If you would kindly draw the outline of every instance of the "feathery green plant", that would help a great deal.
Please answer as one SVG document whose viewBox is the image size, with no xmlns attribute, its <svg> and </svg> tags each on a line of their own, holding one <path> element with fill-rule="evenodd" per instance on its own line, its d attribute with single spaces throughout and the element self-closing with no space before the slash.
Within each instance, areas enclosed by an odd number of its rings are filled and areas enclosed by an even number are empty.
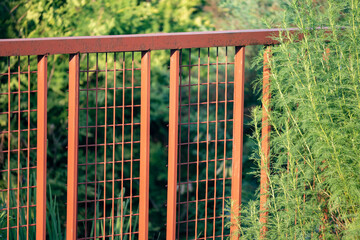
<svg viewBox="0 0 360 240">
<path fill-rule="evenodd" d="M 360 3 L 356 0 L 337 1 L 335 0 L 319 1 L 306 0 L 302 1 L 290 0 L 283 17 L 283 28 L 298 27 L 303 36 L 302 40 L 285 30 L 283 35 L 278 38 L 281 44 L 272 47 L 272 55 L 269 65 L 271 69 L 271 103 L 270 107 L 271 141 L 268 211 L 269 212 L 266 239 L 316 239 L 320 238 L 331 239 L 358 239 L 360 235 L 360 121 Z M 260 226 L 258 201 L 242 206 L 241 220 L 239 218 L 240 234 L 246 239 L 259 239 Z M 261 146 L 261 107 L 253 109 L 254 138 L 258 146 L 258 151 L 253 157 L 259 164 L 258 172 L 260 170 Z M 258 81 L 257 89 L 261 89 L 262 79 Z M 262 55 L 257 62 L 262 67 Z M 327 26 L 329 30 L 314 28 Z"/>
</svg>

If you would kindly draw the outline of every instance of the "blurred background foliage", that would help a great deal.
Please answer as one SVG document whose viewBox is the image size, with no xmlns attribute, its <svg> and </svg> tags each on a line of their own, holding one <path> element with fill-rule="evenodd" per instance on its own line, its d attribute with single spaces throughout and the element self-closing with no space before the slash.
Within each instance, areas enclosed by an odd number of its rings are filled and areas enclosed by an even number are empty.
<svg viewBox="0 0 360 240">
<path fill-rule="evenodd" d="M 4 0 L 0 2 L 0 38 L 20 38 L 109 35 L 172 32 L 253 29 L 265 28 L 270 25 L 265 24 L 264 17 L 271 26 L 277 26 L 280 21 L 277 17 L 277 13 L 282 10 L 282 0 L 239 0 L 235 1 L 225 0 L 154 0 L 150 1 L 136 0 L 21 0 L 14 1 Z M 152 55 L 151 90 L 151 136 L 150 177 L 150 232 L 149 237 L 164 237 L 166 211 L 164 211 L 166 202 L 167 162 L 167 150 L 168 96 L 168 77 L 169 51 L 154 51 Z M 67 100 L 68 80 L 66 72 L 68 68 L 68 55 L 53 55 L 49 57 L 48 69 L 48 181 L 60 207 L 60 213 L 65 213 L 66 190 L 67 134 Z M 258 54 L 260 47 L 247 47 L 246 54 L 245 115 L 243 200 L 243 203 L 254 198 L 258 183 L 254 176 L 248 174 L 255 165 L 248 159 L 255 146 L 248 136 L 252 132 L 248 124 L 250 120 L 250 109 L 255 105 L 260 104 L 257 93 L 252 90 L 251 82 L 261 70 L 251 69 L 250 65 L 252 58 Z M 1 72 L 6 72 L 7 60 L 1 59 L 0 66 Z M 0 109 L 7 109 L 6 101 L 0 101 Z M 0 128 L 6 128 L 6 121 L 1 121 Z M 12 68 L 16 68 L 16 61 L 10 62 Z M 16 89 L 16 83 L 12 88 Z M 63 221 L 65 216 L 61 214 Z"/>
</svg>

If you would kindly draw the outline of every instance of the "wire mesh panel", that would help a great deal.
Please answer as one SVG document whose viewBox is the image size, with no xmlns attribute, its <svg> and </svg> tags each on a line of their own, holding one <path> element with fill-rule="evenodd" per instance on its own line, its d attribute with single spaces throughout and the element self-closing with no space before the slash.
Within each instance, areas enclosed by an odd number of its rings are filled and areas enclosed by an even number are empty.
<svg viewBox="0 0 360 240">
<path fill-rule="evenodd" d="M 78 171 L 78 191 L 77 238 L 82 239 L 96 239 L 100 237 L 104 239 L 112 237 L 116 239 L 138 239 L 139 203 L 140 153 L 140 122 L 141 70 L 140 65 L 142 53 L 136 52 L 123 53 L 106 53 L 84 54 L 80 56 L 79 122 Z"/>
<path fill-rule="evenodd" d="M 232 138 L 233 122 L 233 94 L 234 52 L 233 48 L 211 48 L 207 49 L 190 49 L 182 50 L 180 55 L 179 77 L 178 136 L 176 216 L 176 239 L 222 239 L 228 237 L 230 231 L 224 226 L 227 222 L 225 209 L 227 202 L 231 195 Z"/>
<path fill-rule="evenodd" d="M 149 185 L 150 97 L 150 51 L 164 49 L 171 50 L 170 67 L 168 178 L 167 239 L 223 239 L 239 229 L 224 227 L 229 215 L 232 223 L 240 213 L 229 213 L 225 210 L 228 198 L 241 203 L 241 195 L 244 77 L 245 47 L 219 48 L 215 46 L 234 46 L 279 44 L 277 40 L 270 37 L 279 34 L 278 29 L 244 31 L 131 35 L 37 39 L 0 39 L 0 55 L 9 57 L 0 59 L 0 239 L 46 239 L 46 178 L 47 134 L 47 54 L 69 54 L 69 85 L 67 219 L 66 239 L 114 239 L 148 239 Z M 264 144 L 265 161 L 270 148 L 268 138 L 264 138 Z M 289 34 L 302 38 L 297 29 L 293 29 Z M 270 69 L 264 69 L 264 84 L 267 80 Z M 266 194 L 262 194 L 265 200 L 260 202 L 260 211 L 266 202 Z M 266 212 L 260 216 L 261 223 L 266 221 Z M 14 56 L 39 54 L 37 61 L 35 56 L 16 57 Z M 267 182 L 261 181 L 261 188 L 266 190 Z M 262 174 L 266 178 L 266 167 Z"/>
<path fill-rule="evenodd" d="M 37 126 L 37 66 L 36 56 L 25 56 L 23 57 L 16 57 L 0 58 L 0 65 L 1 69 L 0 78 L 0 186 L 0 239 L 36 239 L 36 231 L 35 227 L 36 223 L 36 182 Z"/>
</svg>

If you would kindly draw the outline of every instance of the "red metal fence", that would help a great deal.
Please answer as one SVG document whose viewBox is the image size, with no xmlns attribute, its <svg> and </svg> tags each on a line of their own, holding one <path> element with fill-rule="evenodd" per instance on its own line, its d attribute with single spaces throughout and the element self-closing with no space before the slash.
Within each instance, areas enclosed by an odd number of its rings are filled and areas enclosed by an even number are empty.
<svg viewBox="0 0 360 240">
<path fill-rule="evenodd" d="M 67 204 L 66 239 L 128 238 L 148 239 L 149 186 L 150 100 L 150 55 L 153 50 L 170 49 L 169 112 L 167 239 L 223 239 L 235 231 L 235 226 L 228 231 L 224 226 L 226 222 L 224 209 L 226 200 L 231 199 L 237 204 L 241 203 L 242 156 L 244 99 L 244 77 L 245 45 L 270 45 L 278 43 L 271 37 L 279 34 L 279 29 L 265 30 L 186 33 L 156 34 L 115 36 L 0 40 L 0 57 L 7 57 L 8 67 L 1 74 L 1 101 L 6 108 L 0 110 L 2 151 L 1 178 L 7 181 L 7 185 L 1 189 L 1 214 L 6 217 L 6 225 L 0 229 L 0 235 L 8 238 L 29 239 L 36 228 L 36 239 L 46 239 L 47 107 L 47 57 L 54 54 L 69 54 L 68 141 Z M 261 208 L 266 212 L 267 173 L 270 129 L 267 125 L 267 109 L 264 105 L 263 134 L 264 168 L 261 179 Z M 269 70 L 264 66 L 264 103 L 268 104 L 270 97 L 267 93 Z M 37 65 L 31 66 L 34 56 L 37 56 Z M 270 54 L 267 50 L 264 61 L 265 65 Z M 261 216 L 261 222 L 266 222 L 266 213 Z M 95 68 L 90 67 L 89 61 L 95 62 Z M 238 215 L 236 210 L 231 217 L 235 219 Z"/>
</svg>

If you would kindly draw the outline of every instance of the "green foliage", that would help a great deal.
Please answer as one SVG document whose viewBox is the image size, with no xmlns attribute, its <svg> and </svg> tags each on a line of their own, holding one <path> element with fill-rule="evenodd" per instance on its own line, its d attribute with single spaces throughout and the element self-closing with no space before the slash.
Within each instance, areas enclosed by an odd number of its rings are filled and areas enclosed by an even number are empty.
<svg viewBox="0 0 360 240">
<path fill-rule="evenodd" d="M 26 208 L 13 209 L 9 210 L 9 214 L 6 208 L 10 207 L 12 208 L 16 206 L 18 194 L 14 191 L 10 191 L 9 198 L 10 206 L 7 205 L 7 197 L 4 193 L 0 198 L 0 206 L 1 210 L 0 219 L 0 228 L 7 228 L 7 223 L 8 217 L 11 226 L 17 225 L 17 221 L 19 221 L 20 225 L 33 224 L 35 223 L 35 207 L 29 207 L 29 213 Z M 27 190 L 29 194 L 29 199 L 26 194 L 19 197 L 20 206 L 27 206 L 28 201 L 30 206 L 33 204 L 36 197 L 36 190 L 31 188 Z M 17 238 L 17 229 L 13 228 L 9 230 L 9 240 L 16 239 L 26 239 L 27 233 L 27 227 L 20 227 L 18 233 L 20 238 Z M 36 231 L 35 226 L 29 226 L 29 239 L 35 239 Z M 7 235 L 7 230 L 0 230 L 0 239 L 6 239 Z M 30 179 L 31 185 L 35 182 L 33 175 Z"/>
<path fill-rule="evenodd" d="M 360 138 L 359 130 L 360 104 L 359 92 L 360 64 L 359 60 L 360 34 L 359 30 L 360 18 L 359 2 L 355 0 L 349 1 L 295 1 L 289 1 L 283 19 L 283 27 L 297 26 L 304 37 L 299 39 L 285 31 L 283 36 L 279 38 L 280 45 L 272 47 L 272 55 L 269 65 L 271 69 L 271 100 L 270 123 L 272 127 L 271 140 L 270 173 L 268 177 L 270 183 L 268 207 L 269 214 L 267 239 L 309 239 L 322 237 L 326 239 L 357 239 L 360 235 L 360 181 L 359 174 Z M 242 206 L 241 233 L 245 239 L 256 239 L 261 226 L 258 220 L 259 209 L 255 202 Z M 254 156 L 260 167 L 261 145 L 260 127 L 261 121 L 261 108 L 255 108 L 253 114 L 254 138 L 258 146 L 258 151 Z M 330 31 L 313 29 L 327 25 Z M 262 67 L 262 56 L 258 61 Z M 259 91 L 261 85 L 259 80 Z"/>
<path fill-rule="evenodd" d="M 50 185 L 48 189 L 46 223 L 47 233 L 48 239 L 62 240 L 66 238 L 64 228 L 63 230 L 61 219 L 60 221 L 59 206 L 56 198 L 53 194 Z M 36 239 L 36 230 L 35 226 L 30 226 L 27 234 L 27 222 L 31 225 L 35 223 L 36 220 L 34 207 L 29 207 L 29 219 L 27 215 L 27 210 L 23 208 L 19 210 L 19 219 L 20 225 L 25 226 L 19 228 L 19 238 L 17 238 L 17 228 L 10 229 L 10 239 L 32 239 Z M 120 234 L 129 232 L 130 222 L 129 220 L 124 221 L 124 218 L 117 217 L 114 221 L 114 234 L 117 235 L 114 239 L 118 240 L 122 237 Z M 124 194 L 122 193 L 117 201 L 115 206 L 116 216 L 121 216 L 120 210 L 124 216 L 130 214 L 129 209 L 129 199 L 124 200 L 120 197 L 124 197 Z M 0 215 L 0 228 L 6 228 L 8 215 L 6 209 L 7 208 L 5 199 L 1 198 L 0 203 L 1 210 Z M 93 229 L 96 227 L 98 233 L 103 234 L 103 226 L 100 221 L 93 221 L 92 224 L 91 233 L 90 237 L 93 237 Z M 17 217 L 16 209 L 10 211 L 10 226 L 16 225 Z M 29 188 L 30 194 L 29 202 L 32 198 L 35 201 L 36 196 L 35 189 Z M 27 206 L 27 198 L 23 196 L 20 199 L 20 206 Z M 12 191 L 10 194 L 11 201 L 16 203 L 17 193 Z M 138 222 L 138 216 L 134 216 L 132 228 L 136 229 Z M 6 230 L 1 230 L 0 235 L 1 239 L 6 238 Z M 32 176 L 30 181 L 31 185 L 35 182 L 35 178 Z M 126 235 L 122 239 L 127 240 L 130 236 Z M 99 212 L 99 200 L 96 205 Z M 110 229 L 112 229 L 112 222 L 110 222 Z M 134 239 L 135 235 L 131 237 Z M 98 192 L 101 192 L 100 188 Z"/>
<path fill-rule="evenodd" d="M 284 10 L 285 7 L 284 0 L 216 0 L 218 7 L 218 17 L 216 26 L 228 30 L 255 29 L 263 29 L 269 27 L 271 22 L 271 27 L 278 27 L 281 22 L 281 14 Z M 242 191 L 242 201 L 245 205 L 249 201 L 255 198 L 255 192 L 259 184 L 258 180 L 252 173 L 253 169 L 257 167 L 254 161 L 250 161 L 251 155 L 256 149 L 256 143 L 252 141 L 250 136 L 254 133 L 251 127 L 251 109 L 261 103 L 258 98 L 260 93 L 254 90 L 252 85 L 254 81 L 261 72 L 261 69 L 252 68 L 251 64 L 258 55 L 259 52 L 262 48 L 262 46 L 246 46 L 245 55 L 246 53 L 245 70 L 244 109 L 244 129 L 243 168 Z"/>
<path fill-rule="evenodd" d="M 17 238 L 17 228 L 10 229 L 9 234 L 9 240 L 24 239 L 36 239 L 36 228 L 34 225 L 36 221 L 36 208 L 33 206 L 36 201 L 36 188 L 29 188 L 24 191 L 20 191 L 20 195 L 17 191 L 10 191 L 10 207 L 15 209 L 10 209 L 9 214 L 7 210 L 7 197 L 4 193 L 0 198 L 0 228 L 6 229 L 8 216 L 9 215 L 10 226 L 16 226 L 18 218 L 20 227 L 19 230 L 19 238 Z M 61 240 L 65 239 L 65 238 L 61 224 L 58 204 L 52 192 L 51 187 L 48 188 L 47 207 L 47 234 L 50 239 Z M 31 174 L 29 181 L 29 186 L 34 186 L 35 181 L 35 175 Z M 7 230 L 0 230 L 0 239 L 6 239 L 7 234 Z M 26 206 L 18 209 L 18 213 L 16 207 L 14 206 Z M 17 205 L 17 200 L 18 196 L 19 194 L 19 204 Z M 17 187 L 13 182 L 12 187 L 13 188 Z M 27 208 L 27 204 L 29 204 L 29 208 Z M 28 224 L 30 225 L 29 227 L 25 226 Z"/>
<path fill-rule="evenodd" d="M 65 233 L 64 233 L 61 225 L 62 225 L 60 218 L 58 202 L 57 201 L 56 196 L 53 195 L 51 187 L 49 185 L 48 190 L 47 204 L 46 225 L 47 233 L 49 237 L 50 238 L 56 240 L 61 240 L 65 239 Z"/>
<path fill-rule="evenodd" d="M 220 29 L 260 28 L 264 26 L 259 20 L 261 16 L 273 16 L 281 6 L 281 2 L 276 0 L 259 1 L 221 1 L 187 0 L 170 1 L 164 0 L 145 1 L 141 0 L 102 0 L 98 1 L 88 0 L 14 0 L 5 0 L 0 3 L 0 38 L 31 37 L 50 37 L 96 35 L 131 34 L 136 33 L 177 32 L 211 30 L 216 26 Z M 52 211 L 60 214 L 48 214 L 48 231 L 55 232 L 52 236 L 63 237 L 65 218 L 65 204 L 59 204 L 59 209 L 55 209 L 56 203 L 66 203 L 66 181 L 67 143 L 68 55 L 50 55 L 48 69 L 48 181 L 52 188 L 53 197 L 49 205 Z M 165 237 L 164 231 L 166 220 L 164 206 L 166 200 L 167 160 L 166 147 L 167 143 L 168 103 L 168 79 L 169 51 L 153 51 L 152 55 L 151 98 L 151 114 L 150 191 L 150 237 Z M 256 73 L 247 71 L 245 89 L 245 114 L 249 115 L 249 109 L 256 101 L 249 83 Z M 243 180 L 243 203 L 252 198 L 256 183 L 250 175 L 246 175 Z M 248 159 L 254 144 L 244 138 L 244 173 L 248 171 L 252 163 Z M 27 69 L 27 57 L 21 57 L 19 62 L 17 57 L 11 57 L 9 62 L 10 70 L 16 72 L 19 64 L 22 71 Z M 18 91 L 17 75 L 12 75 L 11 80 L 11 91 Z M 7 76 L 3 76 L 0 81 L 1 92 L 7 92 Z M 7 95 L 0 95 L 0 109 L 7 109 Z M 27 113 L 25 112 L 20 118 L 21 129 L 27 128 Z M 7 72 L 8 60 L 3 58 L 0 62 L 1 73 Z M 7 129 L 6 115 L 0 115 L 0 129 Z M 216 12 L 218 3 L 220 3 L 224 11 L 221 16 L 216 16 L 212 9 Z M 31 78 L 30 90 L 36 90 L 36 73 Z M 27 80 L 21 75 L 21 90 L 27 90 Z M 96 188 L 88 186 L 88 197 L 94 198 Z M 36 70 L 36 56 L 30 58 L 31 70 Z M 0 149 L 7 145 L 6 135 L 1 135 Z M 36 151 L 31 151 L 30 166 L 35 165 Z M 95 68 L 94 54 L 90 54 L 89 64 L 91 69 Z M 11 167 L 16 169 L 16 154 L 11 154 Z M 36 128 L 36 115 L 30 116 L 31 128 Z M 247 47 L 247 60 L 257 52 Z M 16 136 L 11 138 L 11 149 L 17 148 Z M 98 104 L 104 105 L 104 95 L 102 91 L 99 95 Z M 31 134 L 31 143 L 36 146 L 36 131 Z M 84 198 L 85 190 L 82 185 L 79 189 L 79 197 Z M 10 126 L 17 126 L 17 117 L 12 117 Z M 5 175 L 2 174 L 0 184 L 6 188 Z M 85 163 L 85 157 L 82 151 L 79 156 L 79 162 Z M 196 72 L 192 71 L 191 83 L 196 83 Z M 89 104 L 94 105 L 96 100 L 91 92 Z M 4 155 L 0 150 L 0 162 L 2 167 L 8 167 L 2 162 Z M 206 79 L 206 66 L 201 72 L 201 79 Z M 89 78 L 94 88 L 95 74 L 90 74 Z M 81 54 L 81 64 L 86 63 L 86 54 Z M 103 53 L 98 68 L 104 69 Z M 80 140 L 84 142 L 86 137 L 84 132 L 80 132 Z M 11 101 L 12 105 L 19 100 L 12 94 Z M 188 61 L 187 51 L 183 51 L 184 62 Z M 86 84 L 83 74 L 80 79 L 83 88 Z M 30 108 L 36 110 L 36 101 L 32 101 Z M 211 62 L 215 62 L 215 53 L 211 51 Z M 88 121 L 94 126 L 95 119 L 93 115 Z M 79 181 L 83 182 L 86 176 L 79 174 Z M 104 75 L 99 74 L 99 82 L 104 82 Z M 89 171 L 88 176 L 94 179 L 94 172 Z M 100 231 L 102 225 L 98 222 L 95 227 Z M 182 75 L 185 82 L 188 75 L 184 71 Z M 140 95 L 136 93 L 134 101 L 140 100 Z M 191 150 L 190 157 L 196 156 L 196 151 Z M 99 119 L 104 119 L 104 112 L 99 113 Z M 102 149 L 97 151 L 102 158 L 104 153 Z M 201 56 L 206 56 L 206 48 L 202 50 Z M 206 170 L 202 169 L 199 176 L 203 177 Z M 225 111 L 220 105 L 219 116 Z M 192 119 L 196 118 L 195 111 L 190 114 Z M 79 208 L 79 215 L 83 214 L 84 208 Z M 21 146 L 26 147 L 26 141 L 21 141 Z M 128 54 L 126 61 L 131 63 L 131 58 Z M 16 175 L 11 174 L 12 181 L 16 180 Z M 248 126 L 244 133 L 251 133 Z M 210 146 L 210 153 L 214 155 L 214 150 Z M 204 160 L 204 153 L 200 152 L 200 157 Z M 208 174 L 213 175 L 215 171 L 211 169 Z M 26 135 L 21 133 L 21 138 L 25 140 Z M 196 53 L 191 56 L 196 61 Z M 186 97 L 186 88 L 182 96 Z M 116 156 L 122 156 L 117 150 Z M 98 174 L 98 180 L 104 175 Z M 110 213 L 112 207 L 106 207 Z M 128 74 L 125 81 L 130 81 Z M 220 48 L 220 56 L 224 54 Z M 229 136 L 232 129 L 228 128 Z M 192 91 L 191 96 L 197 96 Z M 192 135 L 196 129 L 191 129 Z M 124 138 L 129 138 L 128 132 Z M 222 172 L 220 164 L 218 171 Z M 113 54 L 108 54 L 110 59 Z M 185 126 L 182 131 L 187 131 Z M 20 109 L 26 109 L 25 105 Z M 215 110 L 210 108 L 211 113 Z M 133 187 L 136 191 L 138 186 Z M 248 117 L 245 122 L 250 121 Z"/>
<path fill-rule="evenodd" d="M 213 28 L 210 14 L 202 10 L 206 4 L 204 0 L 185 0 L 173 1 L 157 0 L 153 1 L 125 0 L 103 0 L 99 1 L 85 0 L 32 0 L 28 1 L 22 0 L 13 1 L 5 0 L 0 3 L 0 38 L 31 37 L 90 36 L 99 35 L 130 34 L 166 32 L 178 32 L 206 30 Z M 151 161 L 150 166 L 152 170 L 150 198 L 150 236 L 157 234 L 165 229 L 165 213 L 163 209 L 166 199 L 166 149 L 167 133 L 166 129 L 168 114 L 168 70 L 165 66 L 169 65 L 169 51 L 158 51 L 152 53 L 151 100 Z M 68 55 L 51 55 L 48 62 L 48 180 L 57 202 L 66 203 L 66 185 L 67 139 L 68 63 Z M 9 63 L 11 71 L 16 71 L 19 64 L 22 71 L 27 69 L 27 57 L 16 58 L 11 56 Z M 59 204 L 61 227 L 64 230 L 65 216 L 65 204 Z M 7 72 L 8 59 L 0 58 L 0 65 L 1 73 Z M 1 92 L 7 92 L 7 76 L 3 76 L 0 81 Z M 17 75 L 11 77 L 11 91 L 18 91 Z M 0 109 L 7 109 L 7 102 L 6 95 L 0 95 Z M 6 115 L 0 115 L 0 129 L 7 129 Z M 22 129 L 26 129 L 27 114 L 23 113 L 20 120 Z M 1 135 L 0 149 L 7 145 L 7 135 Z M 30 90 L 36 90 L 36 73 L 31 80 Z M 27 79 L 21 77 L 21 90 L 27 90 Z M 30 57 L 31 70 L 36 70 L 36 57 Z M 32 129 L 36 127 L 36 115 L 32 115 L 30 120 Z M 17 143 L 15 137 L 11 137 L 11 149 L 15 148 Z M 94 56 L 91 56 L 90 69 L 95 67 Z M 11 126 L 17 126 L 17 118 L 11 118 Z M 19 100 L 12 94 L 11 101 L 12 105 Z M 36 101 L 32 101 L 30 109 L 36 109 Z M 11 154 L 11 165 L 16 159 L 16 154 Z M 84 189 L 79 188 L 79 196 L 84 196 Z M 32 151 L 30 159 L 36 159 L 35 151 Z M 104 104 L 104 97 L 99 97 L 99 104 Z M 140 94 L 136 94 L 134 101 L 140 100 Z M 78 162 L 86 162 L 84 154 Z M 104 69 L 103 58 L 100 63 L 100 69 Z M 24 146 L 27 141 L 22 141 L 20 146 Z M 126 133 L 125 139 L 129 138 L 130 133 Z M 104 81 L 103 74 L 98 81 Z M 132 77 L 127 75 L 126 82 Z M 99 118 L 104 118 L 103 114 L 99 114 Z M 0 151 L 0 157 L 6 157 Z M 56 229 L 55 226 L 48 225 L 48 227 Z M 132 59 L 127 55 L 127 62 Z M 91 105 L 96 102 L 92 98 Z M 84 61 L 85 53 L 80 62 Z M 89 79 L 95 79 L 93 74 Z M 30 161 L 32 166 L 36 161 Z M 0 184 L 5 184 L 2 178 Z M 21 138 L 27 137 L 22 133 Z M 31 142 L 36 145 L 36 140 Z M 134 189 L 139 188 L 135 184 Z M 88 175 L 93 176 L 94 172 Z"/>
<path fill-rule="evenodd" d="M 226 22 L 225 28 L 230 29 L 259 29 L 266 28 L 270 22 L 275 26 L 279 24 L 281 19 L 277 16 L 284 10 L 284 0 L 234 0 L 236 1 L 228 0 L 220 0 L 219 3 L 220 8 L 225 19 L 229 18 L 232 20 Z"/>
<path fill-rule="evenodd" d="M 132 218 L 132 220 L 128 219 L 124 221 L 125 217 L 115 217 L 114 222 L 110 221 L 109 229 L 112 229 L 114 223 L 114 240 L 118 240 L 122 239 L 127 240 L 129 239 L 130 225 L 133 231 L 136 231 L 138 223 L 138 214 Z M 115 216 L 127 216 L 131 214 L 129 207 L 130 199 L 126 199 L 125 202 L 123 198 L 125 195 L 125 191 L 123 188 L 120 194 L 119 198 L 116 202 L 115 208 L 111 210 L 117 213 Z M 103 236 L 108 234 L 106 231 L 104 234 L 104 229 L 102 221 L 96 220 L 98 221 L 92 221 L 92 223 L 89 237 L 94 238 L 95 228 L 96 230 L 97 236 Z M 101 212 L 100 209 L 100 201 L 97 201 L 96 205 L 97 213 Z M 135 235 L 131 235 L 131 240 L 135 239 Z M 100 187 L 97 192 L 101 192 Z M 97 218 L 98 219 L 98 215 Z"/>
<path fill-rule="evenodd" d="M 29 1 L 19 0 L 17 1 L 7 1 L 3 2 L 5 12 L 9 14 L 5 9 L 13 9 L 10 13 L 15 20 L 12 22 L 5 22 L 10 28 L 15 28 L 19 37 L 83 36 L 124 34 L 137 33 L 144 33 L 178 31 L 207 28 L 211 26 L 211 22 L 207 14 L 200 11 L 203 5 L 202 0 L 195 0 L 165 1 L 157 0 L 152 2 L 133 0 L 112 1 L 106 0 L 95 1 L 89 0 L 35 0 Z"/>
</svg>

